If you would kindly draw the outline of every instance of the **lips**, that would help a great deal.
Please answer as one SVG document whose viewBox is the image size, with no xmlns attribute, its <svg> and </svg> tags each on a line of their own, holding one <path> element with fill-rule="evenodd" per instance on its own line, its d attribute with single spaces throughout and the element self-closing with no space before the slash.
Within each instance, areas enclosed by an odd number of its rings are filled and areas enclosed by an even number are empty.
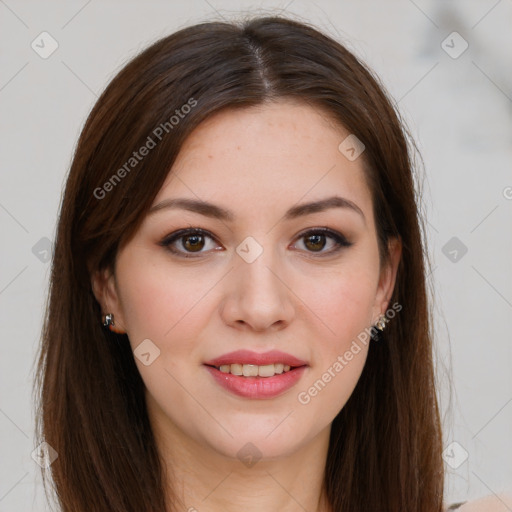
<svg viewBox="0 0 512 512">
<path fill-rule="evenodd" d="M 284 352 L 274 350 L 263 353 L 259 353 L 248 350 L 241 350 L 225 354 L 203 364 L 218 385 L 229 392 L 240 397 L 252 399 L 267 399 L 276 398 L 297 384 L 309 366 L 307 362 Z"/>
<path fill-rule="evenodd" d="M 233 364 L 262 366 L 274 364 L 281 364 L 293 367 L 308 366 L 307 362 L 285 352 L 274 350 L 263 353 L 259 353 L 248 350 L 240 350 L 231 352 L 210 360 L 204 363 L 206 365 L 218 368 L 223 365 L 229 365 Z"/>
<path fill-rule="evenodd" d="M 307 370 L 307 366 L 296 367 L 287 372 L 269 377 L 252 376 L 248 377 L 235 375 L 228 373 L 223 373 L 213 366 L 205 365 L 205 368 L 213 378 L 213 382 L 215 382 L 222 388 L 231 394 L 243 398 L 255 400 L 262 399 L 272 399 L 277 397 L 294 387 L 300 380 Z"/>
</svg>

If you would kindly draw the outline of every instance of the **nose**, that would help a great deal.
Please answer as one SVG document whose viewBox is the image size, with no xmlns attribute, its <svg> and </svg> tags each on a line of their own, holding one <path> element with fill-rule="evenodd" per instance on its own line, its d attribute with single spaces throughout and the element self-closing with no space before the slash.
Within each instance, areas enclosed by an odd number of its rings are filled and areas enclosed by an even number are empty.
<svg viewBox="0 0 512 512">
<path fill-rule="evenodd" d="M 236 254 L 235 266 L 229 274 L 229 281 L 226 294 L 221 309 L 221 315 L 225 323 L 238 329 L 258 331 L 273 330 L 281 330 L 290 324 L 295 313 L 292 286 L 288 283 L 282 266 L 278 263 L 271 250 L 265 249 L 261 255 L 254 261 L 249 264 Z"/>
</svg>

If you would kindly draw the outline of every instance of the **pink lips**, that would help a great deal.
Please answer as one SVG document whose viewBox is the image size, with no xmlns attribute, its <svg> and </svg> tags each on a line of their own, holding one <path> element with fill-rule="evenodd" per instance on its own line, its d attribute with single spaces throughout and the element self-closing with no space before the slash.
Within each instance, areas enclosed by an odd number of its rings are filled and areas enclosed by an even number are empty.
<svg viewBox="0 0 512 512">
<path fill-rule="evenodd" d="M 276 397 L 294 386 L 299 380 L 309 365 L 306 362 L 286 353 L 275 350 L 263 353 L 258 353 L 247 350 L 238 350 L 224 355 L 206 362 L 206 368 L 220 386 L 238 396 L 254 399 L 268 399 Z M 247 377 L 221 372 L 217 367 L 230 364 L 249 364 L 261 366 L 276 363 L 282 363 L 293 368 L 289 371 L 269 377 Z"/>
<path fill-rule="evenodd" d="M 307 366 L 307 362 L 299 359 L 289 354 L 280 351 L 274 350 L 263 353 L 259 353 L 248 350 L 240 350 L 228 353 L 204 363 L 209 366 L 218 366 L 229 364 L 250 364 L 260 366 L 277 363 L 282 363 L 294 367 Z"/>
</svg>

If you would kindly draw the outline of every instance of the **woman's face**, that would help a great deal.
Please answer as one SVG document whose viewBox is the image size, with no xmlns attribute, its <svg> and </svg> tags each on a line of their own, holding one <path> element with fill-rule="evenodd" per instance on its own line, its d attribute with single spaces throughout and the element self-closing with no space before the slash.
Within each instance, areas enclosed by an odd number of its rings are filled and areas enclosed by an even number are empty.
<svg viewBox="0 0 512 512">
<path fill-rule="evenodd" d="M 361 158 L 350 161 L 338 147 L 350 133 L 332 124 L 316 110 L 304 104 L 284 101 L 242 110 L 221 112 L 202 124 L 188 138 L 141 228 L 117 256 L 115 275 L 94 278 L 95 293 L 106 311 L 115 313 L 116 326 L 127 332 L 145 386 L 149 416 L 158 429 L 230 457 L 253 456 L 274 457 L 290 454 L 328 432 L 330 424 L 349 398 L 363 370 L 369 345 L 359 342 L 357 352 L 353 342 L 385 312 L 393 289 L 400 250 L 392 248 L 392 264 L 380 272 L 378 247 L 370 193 L 364 178 Z M 209 203 L 201 207 L 179 208 L 178 200 Z M 173 233 L 190 228 L 189 233 L 171 240 Z M 237 356 L 228 354 L 239 350 L 250 351 Z M 257 357 L 272 351 L 280 351 L 265 358 Z M 319 202 L 319 206 L 303 206 Z"/>
</svg>

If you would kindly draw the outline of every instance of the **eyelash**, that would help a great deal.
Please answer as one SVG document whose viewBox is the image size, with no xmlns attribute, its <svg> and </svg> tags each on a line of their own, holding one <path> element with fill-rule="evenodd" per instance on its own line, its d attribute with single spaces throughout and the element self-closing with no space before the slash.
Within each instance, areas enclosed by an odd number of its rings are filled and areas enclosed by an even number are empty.
<svg viewBox="0 0 512 512">
<path fill-rule="evenodd" d="M 164 247 L 172 253 L 181 257 L 189 259 L 199 257 L 203 254 L 203 252 L 189 253 L 177 250 L 171 247 L 173 243 L 189 235 L 202 235 L 215 240 L 215 238 L 207 231 L 200 228 L 188 228 L 186 229 L 179 230 L 166 236 L 159 244 Z M 314 228 L 299 234 L 298 239 L 306 238 L 308 235 L 319 234 L 329 237 L 335 241 L 336 247 L 326 252 L 306 251 L 312 254 L 319 255 L 320 258 L 323 255 L 331 255 L 337 253 L 343 249 L 349 247 L 354 244 L 347 241 L 344 236 L 337 232 L 327 228 Z"/>
</svg>

